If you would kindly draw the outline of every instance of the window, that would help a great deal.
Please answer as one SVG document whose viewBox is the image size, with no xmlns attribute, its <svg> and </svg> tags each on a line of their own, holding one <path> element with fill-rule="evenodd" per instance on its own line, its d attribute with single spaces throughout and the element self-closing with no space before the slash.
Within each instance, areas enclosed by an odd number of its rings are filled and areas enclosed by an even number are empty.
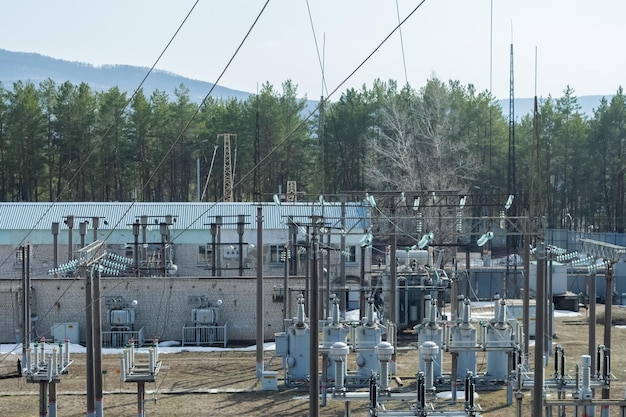
<svg viewBox="0 0 626 417">
<path fill-rule="evenodd" d="M 284 256 L 285 248 L 284 244 L 282 245 L 271 245 L 270 248 L 270 261 L 269 259 L 270 264 L 280 264 L 284 263 L 285 259 Z"/>
<path fill-rule="evenodd" d="M 204 245 L 200 245 L 198 248 L 198 264 L 201 265 L 211 265 L 212 263 L 212 245 L 210 244 L 206 244 Z"/>
<path fill-rule="evenodd" d="M 347 253 L 346 258 L 346 263 L 356 263 L 357 261 L 357 247 L 355 246 L 349 246 L 345 248 Z"/>
<path fill-rule="evenodd" d="M 22 266 L 24 262 L 24 257 L 23 248 L 21 247 L 19 247 L 15 252 L 14 266 L 17 267 L 22 267 Z"/>
</svg>

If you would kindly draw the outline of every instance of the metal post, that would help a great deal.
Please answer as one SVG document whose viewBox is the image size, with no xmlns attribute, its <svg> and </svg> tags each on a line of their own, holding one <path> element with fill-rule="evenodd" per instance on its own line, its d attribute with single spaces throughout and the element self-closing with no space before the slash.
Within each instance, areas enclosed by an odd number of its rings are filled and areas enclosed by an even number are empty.
<svg viewBox="0 0 626 417">
<path fill-rule="evenodd" d="M 596 274 L 594 270 L 587 277 L 587 284 L 588 288 L 587 290 L 589 302 L 588 311 L 589 316 L 588 339 L 588 353 L 592 358 L 595 357 L 596 345 Z M 595 361 L 591 361 L 591 367 L 590 371 L 593 376 L 596 372 L 595 365 L 596 367 Z"/>
<path fill-rule="evenodd" d="M 22 258 L 22 307 L 23 305 L 22 328 L 22 367 L 29 367 L 27 352 L 30 344 L 30 313 L 29 292 L 30 286 L 28 280 L 26 269 L 26 247 L 21 245 L 20 249 Z"/>
<path fill-rule="evenodd" d="M 138 381 L 137 384 L 137 417 L 144 417 L 145 415 L 144 409 L 145 391 L 145 382 L 143 381 Z"/>
<path fill-rule="evenodd" d="M 307 303 L 305 303 L 305 314 L 311 317 L 308 309 L 312 302 L 313 298 L 310 291 L 310 262 L 308 261 L 308 257 L 310 253 L 311 247 L 309 232 L 310 230 L 308 225 L 306 228 L 306 236 L 307 260 L 305 263 L 305 293 L 308 298 Z"/>
<path fill-rule="evenodd" d="M 361 245 L 360 262 L 360 274 L 359 297 L 359 321 L 365 314 L 365 303 L 366 305 L 365 296 L 365 267 L 366 247 Z"/>
<path fill-rule="evenodd" d="M 168 233 L 168 225 L 166 222 L 162 222 L 159 224 L 161 239 L 161 253 L 162 253 L 160 269 L 163 277 L 167 277 L 167 247 L 168 241 L 167 237 Z"/>
<path fill-rule="evenodd" d="M 93 239 L 94 243 L 97 239 L 98 241 L 98 234 L 99 222 L 100 218 L 98 217 L 92 217 L 93 237 Z"/>
<path fill-rule="evenodd" d="M 212 238 L 211 243 L 211 249 L 212 247 L 211 256 L 211 264 L 212 276 L 216 277 L 217 259 L 217 223 L 210 223 L 210 230 Z M 261 248 L 258 249 L 261 250 Z"/>
<path fill-rule="evenodd" d="M 239 263 L 239 276 L 244 276 L 243 251 L 243 238 L 245 222 L 245 216 L 240 214 L 238 217 L 237 227 L 238 237 L 238 241 Z"/>
<path fill-rule="evenodd" d="M 143 244 L 147 244 L 147 220 L 148 222 L 146 214 L 141 216 L 142 234 L 142 242 Z"/>
<path fill-rule="evenodd" d="M 339 292 L 338 290 L 340 312 L 345 313 L 347 300 L 346 279 L 346 256 L 344 256 L 346 249 L 346 238 L 345 234 L 346 226 L 346 208 L 347 196 L 343 195 L 340 197 L 341 205 L 341 212 L 340 225 L 342 233 L 340 235 L 340 273 Z"/>
<path fill-rule="evenodd" d="M 87 230 L 87 222 L 83 222 L 85 221 L 79 223 L 79 228 L 80 244 L 80 248 L 84 248 L 85 246 L 85 238 Z"/>
<path fill-rule="evenodd" d="M 257 273 L 256 316 L 256 370 L 257 378 L 261 380 L 264 367 L 263 359 L 264 345 L 264 324 L 263 285 L 263 221 L 262 206 L 257 207 Z"/>
<path fill-rule="evenodd" d="M 49 383 L 48 389 L 49 387 L 48 406 L 48 413 L 49 417 L 56 417 L 57 415 L 57 398 L 56 383 L 54 380 Z"/>
<path fill-rule="evenodd" d="M 134 249 L 133 260 L 135 272 L 135 276 L 140 276 L 139 253 L 139 229 L 140 227 L 139 220 L 137 220 L 133 223 Z"/>
<path fill-rule="evenodd" d="M 217 232 L 217 256 L 216 260 L 217 264 L 217 276 L 222 276 L 222 256 L 221 233 L 221 227 L 223 223 L 222 218 L 221 216 L 216 216 Z"/>
<path fill-rule="evenodd" d="M 330 280 L 331 272 L 331 234 L 329 229 L 327 239 L 327 247 L 328 249 L 326 257 L 325 279 L 326 283 L 326 289 L 325 306 L 326 304 L 325 314 L 321 319 L 325 319 L 329 317 L 331 308 L 330 299 L 332 293 L 331 288 L 331 278 Z"/>
<path fill-rule="evenodd" d="M 321 396 L 321 407 L 326 407 L 327 403 L 327 397 L 328 375 L 328 367 L 329 359 L 327 353 L 322 353 L 322 363 Z"/>
<path fill-rule="evenodd" d="M 396 302 L 397 280 L 397 260 L 396 256 L 397 246 L 397 240 L 395 224 L 395 208 L 392 204 L 391 217 L 394 222 L 394 228 L 390 236 L 390 308 L 390 312 L 388 321 L 392 323 L 397 323 L 397 307 Z M 395 353 L 393 359 L 395 363 Z"/>
<path fill-rule="evenodd" d="M 315 316 L 315 319 L 319 320 L 323 320 L 324 318 L 326 299 L 326 292 L 324 276 L 324 253 L 320 250 L 320 246 L 318 243 L 317 250 L 317 257 L 318 261 L 314 267 L 317 271 L 318 283 L 318 289 L 315 295 L 318 305 L 318 315 Z M 318 242 L 323 244 L 323 237 L 321 233 L 319 233 L 319 229 L 317 229 L 318 234 Z"/>
<path fill-rule="evenodd" d="M 535 338 L 534 361 L 534 376 L 532 406 L 532 417 L 541 417 L 543 410 L 543 375 L 544 353 L 543 348 L 544 344 L 545 304 L 545 268 L 546 264 L 544 243 L 540 241 L 537 245 L 536 257 L 537 261 L 536 284 L 536 321 Z"/>
<path fill-rule="evenodd" d="M 396 251 L 397 247 L 396 232 L 395 228 L 390 237 L 391 248 L 390 249 L 391 253 L 390 278 L 390 315 L 387 322 L 392 324 L 392 326 L 388 326 L 388 329 L 394 329 L 390 331 L 395 331 L 396 327 L 394 326 L 397 322 L 397 306 L 396 302 L 397 286 L 397 278 Z M 395 369 L 396 357 L 396 349 L 394 348 L 391 361 L 393 365 L 392 365 Z M 397 335 L 394 334 L 390 336 L 396 341 Z M 389 340 L 390 334 L 387 335 L 387 340 Z"/>
<path fill-rule="evenodd" d="M 293 276 L 299 276 L 298 266 L 299 262 L 299 257 L 297 241 L 297 228 L 291 217 L 290 220 L 290 247 L 291 251 L 290 274 Z M 291 315 L 292 307 L 292 300 L 291 293 L 286 287 L 285 291 L 285 295 L 287 298 L 287 310 Z"/>
<path fill-rule="evenodd" d="M 39 417 L 46 417 L 48 414 L 48 397 L 47 399 L 48 391 L 47 393 L 48 385 L 48 381 L 40 381 L 39 384 Z"/>
<path fill-rule="evenodd" d="M 100 280 L 101 276 L 101 272 L 98 268 L 93 278 L 92 287 L 93 298 L 92 319 L 94 324 L 92 337 L 93 339 L 94 361 L 94 392 L 96 417 L 103 417 L 103 408 L 102 363 L 101 318 Z M 94 266 L 92 266 L 92 272 L 93 270 Z"/>
<path fill-rule="evenodd" d="M 57 222 L 53 222 L 52 224 L 53 246 L 53 268 L 57 269 L 58 265 L 58 241 L 59 227 L 59 223 Z M 55 273 L 55 277 L 57 276 Z"/>
<path fill-rule="evenodd" d="M 470 278 L 471 280 L 470 273 L 470 246 L 466 244 L 465 249 L 465 267 L 466 271 L 465 278 L 466 276 L 465 289 L 465 294 L 466 298 L 471 298 L 470 289 Z"/>
<path fill-rule="evenodd" d="M 94 372 L 93 330 L 93 305 L 92 282 L 90 274 L 85 274 L 85 299 L 86 321 L 85 338 L 86 336 L 86 390 L 87 396 L 86 400 L 87 404 L 87 417 L 95 417 L 95 395 Z"/>
<path fill-rule="evenodd" d="M 554 310 L 553 302 L 554 298 L 553 293 L 553 254 L 549 251 L 547 252 L 548 258 L 547 291 L 546 304 L 547 308 L 546 317 L 547 320 L 546 325 L 547 332 L 546 343 L 546 347 L 545 351 L 548 355 L 552 355 L 552 344 L 554 332 L 553 327 L 553 308 Z"/>
<path fill-rule="evenodd" d="M 319 264 L 318 257 L 317 224 L 320 218 L 317 216 L 312 216 L 313 231 L 312 234 L 312 265 L 311 288 L 311 296 L 312 302 L 310 308 L 310 369 L 309 402 L 309 417 L 319 417 L 319 379 L 318 370 L 319 366 L 318 359 L 319 350 L 318 341 L 319 323 L 318 319 L 319 315 L 319 304 L 317 299 L 319 296 Z"/>
<path fill-rule="evenodd" d="M 454 267 L 452 274 L 450 290 L 450 301 L 459 299 L 458 293 L 459 294 L 458 284 L 457 277 L 457 266 L 456 259 L 453 259 Z M 456 322 L 462 313 L 458 309 L 458 302 L 451 302 L 450 308 L 451 312 L 450 321 Z"/>
<path fill-rule="evenodd" d="M 525 222 L 525 239 L 523 261 L 524 276 L 523 279 L 523 294 L 524 292 L 522 311 L 522 327 L 524 331 L 523 350 L 523 356 L 524 354 L 523 363 L 528 363 L 529 348 L 530 334 L 529 330 L 530 322 L 530 280 L 529 276 L 530 268 L 530 235 L 528 222 Z"/>
<path fill-rule="evenodd" d="M 289 245 L 285 243 L 284 250 L 284 268 L 283 273 L 284 271 L 283 280 L 283 323 L 287 318 L 291 317 L 288 311 L 288 280 L 289 270 L 288 249 Z"/>
<path fill-rule="evenodd" d="M 609 264 L 606 268 L 605 277 L 606 281 L 605 302 L 605 311 L 604 334 L 604 343 L 606 351 L 610 356 L 611 346 L 612 311 L 613 287 L 613 265 Z M 602 399 L 610 399 L 610 389 L 609 385 L 605 384 L 602 390 Z M 602 405 L 602 417 L 606 417 L 608 414 L 608 407 Z"/>
<path fill-rule="evenodd" d="M 28 305 L 26 321 L 27 323 L 27 335 L 29 340 L 33 337 L 32 324 L 32 312 L 31 303 L 32 299 L 31 295 L 32 288 L 30 272 L 30 251 L 31 247 L 30 244 L 27 244 L 25 250 L 26 257 L 25 261 L 26 267 L 26 288 L 27 292 L 26 294 L 26 298 Z"/>
<path fill-rule="evenodd" d="M 68 227 L 68 261 L 71 261 L 73 257 L 73 250 L 72 233 L 74 222 L 74 216 L 71 215 L 66 217 L 66 223 Z"/>
<path fill-rule="evenodd" d="M 457 385 L 458 363 L 458 352 L 451 352 L 451 401 L 456 404 L 457 398 Z M 452 303 L 455 304 L 457 303 Z"/>
</svg>

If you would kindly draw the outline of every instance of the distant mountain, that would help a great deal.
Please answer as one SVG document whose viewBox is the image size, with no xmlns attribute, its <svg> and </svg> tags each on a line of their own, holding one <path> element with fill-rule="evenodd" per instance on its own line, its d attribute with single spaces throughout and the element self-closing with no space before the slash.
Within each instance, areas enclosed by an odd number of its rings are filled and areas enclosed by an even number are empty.
<svg viewBox="0 0 626 417">
<path fill-rule="evenodd" d="M 77 85 L 84 81 L 97 91 L 105 91 L 116 86 L 122 90 L 132 93 L 146 75 L 148 68 L 124 65 L 110 65 L 98 67 L 88 64 L 61 60 L 34 53 L 13 52 L 8 50 L 0 49 L 0 81 L 5 87 L 10 89 L 15 81 L 30 81 L 36 84 L 49 78 L 60 84 L 67 81 Z M 165 71 L 156 70 L 148 77 L 143 87 L 144 93 L 147 97 L 156 89 L 166 92 L 172 98 L 175 89 L 183 83 L 189 90 L 190 98 L 193 102 L 200 103 L 212 87 L 212 83 L 191 79 Z M 233 98 L 244 100 L 249 97 L 250 93 L 218 86 L 213 90 L 212 97 L 219 98 Z M 593 109 L 598 107 L 602 96 L 577 96 L 578 102 L 581 106 L 581 112 L 591 117 L 593 113 Z M 533 112 L 533 98 L 516 98 L 514 102 L 516 119 Z M 508 116 L 509 106 L 509 99 L 498 100 L 504 114 Z M 305 116 L 317 106 L 317 102 L 313 100 L 307 100 Z M 605 97 L 610 101 L 611 94 Z"/>
<path fill-rule="evenodd" d="M 110 65 L 98 67 L 88 64 L 67 61 L 53 58 L 33 53 L 14 52 L 0 49 L 0 82 L 8 89 L 12 88 L 12 84 L 17 81 L 30 81 L 37 84 L 44 80 L 49 78 L 59 84 L 68 81 L 77 85 L 83 82 L 89 84 L 91 88 L 97 91 L 105 91 L 116 86 L 122 91 L 133 92 L 147 73 L 149 68 L 123 65 Z M 172 97 L 175 89 L 182 84 L 189 89 L 190 99 L 198 104 L 208 93 L 213 85 L 212 83 L 191 79 L 165 71 L 155 70 L 147 79 L 143 86 L 144 93 L 148 98 L 152 92 L 157 89 L 165 92 Z M 251 93 L 225 88 L 218 85 L 213 91 L 212 97 L 246 99 Z"/>
<path fill-rule="evenodd" d="M 600 95 L 594 95 L 590 96 L 577 96 L 576 98 L 579 105 L 581 106 L 580 113 L 593 118 L 593 111 L 599 107 L 601 99 L 604 97 L 610 102 L 612 95 L 608 95 L 604 96 Z M 534 98 L 514 98 L 514 110 L 516 121 L 528 114 L 532 115 L 534 108 Z M 504 115 L 508 117 L 509 111 L 509 99 L 506 99 L 498 101 L 501 106 Z M 538 104 L 540 107 L 542 98 L 538 98 Z M 559 97 L 553 97 L 554 99 Z"/>
</svg>

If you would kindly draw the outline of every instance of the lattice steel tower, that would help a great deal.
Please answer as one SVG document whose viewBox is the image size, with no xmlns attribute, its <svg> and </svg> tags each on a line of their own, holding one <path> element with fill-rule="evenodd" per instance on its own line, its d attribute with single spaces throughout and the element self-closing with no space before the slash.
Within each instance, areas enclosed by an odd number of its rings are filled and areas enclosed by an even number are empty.
<svg viewBox="0 0 626 417">
<path fill-rule="evenodd" d="M 236 143 L 237 138 L 237 134 L 226 133 L 222 134 L 218 134 L 218 143 L 222 138 L 224 143 L 223 182 L 223 202 L 233 202 L 233 176 L 234 176 L 231 157 L 231 147 L 230 143 L 232 137 Z"/>
</svg>

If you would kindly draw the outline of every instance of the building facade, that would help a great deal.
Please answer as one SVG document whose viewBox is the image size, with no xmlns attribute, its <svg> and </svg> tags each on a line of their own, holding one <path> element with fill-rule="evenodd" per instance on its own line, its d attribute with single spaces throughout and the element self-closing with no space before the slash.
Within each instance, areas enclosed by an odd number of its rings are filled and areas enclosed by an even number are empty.
<svg viewBox="0 0 626 417">
<path fill-rule="evenodd" d="M 291 316 L 297 294 L 307 287 L 307 277 L 311 274 L 312 240 L 318 240 L 316 255 L 327 287 L 324 297 L 338 288 L 344 288 L 346 297 L 362 273 L 362 240 L 370 225 L 367 207 L 360 203 L 324 203 L 269 204 L 227 203 L 0 203 L 0 316 L 0 342 L 13 342 L 21 327 L 21 279 L 27 274 L 31 282 L 31 308 L 36 336 L 51 337 L 51 329 L 60 323 L 79 323 L 82 334 L 84 323 L 84 278 L 79 270 L 68 268 L 92 242 L 101 242 L 107 254 L 114 254 L 120 259 L 115 268 L 103 269 L 101 295 L 103 301 L 110 297 L 137 301 L 136 326 L 145 327 L 147 336 L 178 340 L 181 327 L 189 320 L 193 297 L 221 300 L 220 321 L 229 324 L 229 339 L 234 340 L 255 340 L 256 279 L 263 276 L 266 332 L 264 337 L 272 339 L 274 331 L 282 331 L 283 316 Z M 106 328 L 107 304 L 102 301 L 103 330 Z"/>
</svg>

